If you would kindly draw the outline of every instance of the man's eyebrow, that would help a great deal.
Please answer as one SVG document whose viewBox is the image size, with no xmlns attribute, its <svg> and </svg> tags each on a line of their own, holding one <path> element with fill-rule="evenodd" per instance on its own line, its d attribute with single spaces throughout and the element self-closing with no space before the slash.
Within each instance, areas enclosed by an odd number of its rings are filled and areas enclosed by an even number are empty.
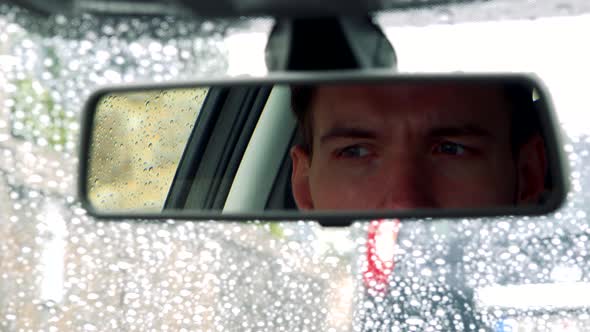
<svg viewBox="0 0 590 332">
<path fill-rule="evenodd" d="M 493 138 L 494 136 L 491 131 L 490 131 L 485 128 L 478 125 L 469 124 L 465 125 L 452 126 L 436 127 L 429 129 L 429 136 L 434 137 L 454 136 L 455 137 L 466 136 L 485 137 L 489 138 Z"/>
<path fill-rule="evenodd" d="M 324 134 L 320 136 L 320 143 L 324 143 L 328 140 L 338 138 L 352 138 L 373 139 L 377 138 L 376 132 L 368 129 L 359 128 L 355 127 L 333 127 Z"/>
</svg>

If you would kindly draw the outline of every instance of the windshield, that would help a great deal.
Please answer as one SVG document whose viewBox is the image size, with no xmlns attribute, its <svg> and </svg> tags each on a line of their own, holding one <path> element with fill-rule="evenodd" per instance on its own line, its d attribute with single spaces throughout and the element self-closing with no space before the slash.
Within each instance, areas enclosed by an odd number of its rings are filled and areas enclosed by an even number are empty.
<svg viewBox="0 0 590 332">
<path fill-rule="evenodd" d="M 109 221 L 91 219 L 76 199 L 77 148 L 82 104 L 93 90 L 105 84 L 192 79 L 214 75 L 265 75 L 264 48 L 272 20 L 200 21 L 150 17 L 42 16 L 14 6 L 0 5 L 0 219 L 0 327 L 4 330 L 198 330 L 307 331 L 483 330 L 506 331 L 585 330 L 590 320 L 590 287 L 588 276 L 587 167 L 590 132 L 584 113 L 589 106 L 584 83 L 590 72 L 590 46 L 585 42 L 590 20 L 586 2 L 557 2 L 540 5 L 540 1 L 490 1 L 380 14 L 377 18 L 396 50 L 400 72 L 506 71 L 531 72 L 541 77 L 551 92 L 562 128 L 571 174 L 571 187 L 565 207 L 550 216 L 467 220 L 428 220 L 359 222 L 348 228 L 325 229 L 314 223 L 248 223 Z"/>
</svg>

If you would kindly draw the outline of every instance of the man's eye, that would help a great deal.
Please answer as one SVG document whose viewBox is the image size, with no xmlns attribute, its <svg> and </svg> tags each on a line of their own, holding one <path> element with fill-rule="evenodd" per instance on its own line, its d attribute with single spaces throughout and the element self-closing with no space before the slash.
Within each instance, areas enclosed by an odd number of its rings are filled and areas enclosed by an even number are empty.
<svg viewBox="0 0 590 332">
<path fill-rule="evenodd" d="M 338 151 L 337 155 L 338 157 L 347 158 L 362 158 L 367 156 L 370 154 L 370 150 L 368 148 L 361 146 L 356 145 L 354 146 L 349 146 L 342 149 Z"/>
<path fill-rule="evenodd" d="M 436 147 L 435 152 L 438 153 L 449 155 L 453 155 L 458 156 L 464 155 L 466 152 L 466 147 L 460 144 L 451 142 L 443 142 Z"/>
</svg>

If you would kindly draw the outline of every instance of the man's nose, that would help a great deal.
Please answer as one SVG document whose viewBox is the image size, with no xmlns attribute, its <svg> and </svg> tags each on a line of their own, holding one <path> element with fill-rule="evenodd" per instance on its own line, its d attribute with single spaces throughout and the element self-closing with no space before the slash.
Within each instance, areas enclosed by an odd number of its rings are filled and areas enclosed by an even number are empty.
<svg viewBox="0 0 590 332">
<path fill-rule="evenodd" d="M 432 175 L 426 164 L 418 158 L 413 158 L 402 158 L 389 162 L 387 166 L 382 170 L 384 172 L 383 179 L 384 190 L 380 208 L 389 209 L 436 208 L 436 203 L 435 194 L 432 181 Z"/>
</svg>

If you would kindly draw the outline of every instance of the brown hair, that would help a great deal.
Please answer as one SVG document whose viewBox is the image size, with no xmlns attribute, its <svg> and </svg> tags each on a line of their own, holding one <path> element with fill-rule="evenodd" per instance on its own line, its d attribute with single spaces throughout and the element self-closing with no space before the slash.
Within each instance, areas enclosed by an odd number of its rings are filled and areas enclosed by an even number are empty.
<svg viewBox="0 0 590 332">
<path fill-rule="evenodd" d="M 291 104 L 292 110 L 297 119 L 299 131 L 303 139 L 302 148 L 308 153 L 312 153 L 313 133 L 313 125 L 312 116 L 310 110 L 311 106 L 316 90 L 315 86 L 304 85 L 306 86 L 293 86 L 291 89 Z"/>
</svg>

